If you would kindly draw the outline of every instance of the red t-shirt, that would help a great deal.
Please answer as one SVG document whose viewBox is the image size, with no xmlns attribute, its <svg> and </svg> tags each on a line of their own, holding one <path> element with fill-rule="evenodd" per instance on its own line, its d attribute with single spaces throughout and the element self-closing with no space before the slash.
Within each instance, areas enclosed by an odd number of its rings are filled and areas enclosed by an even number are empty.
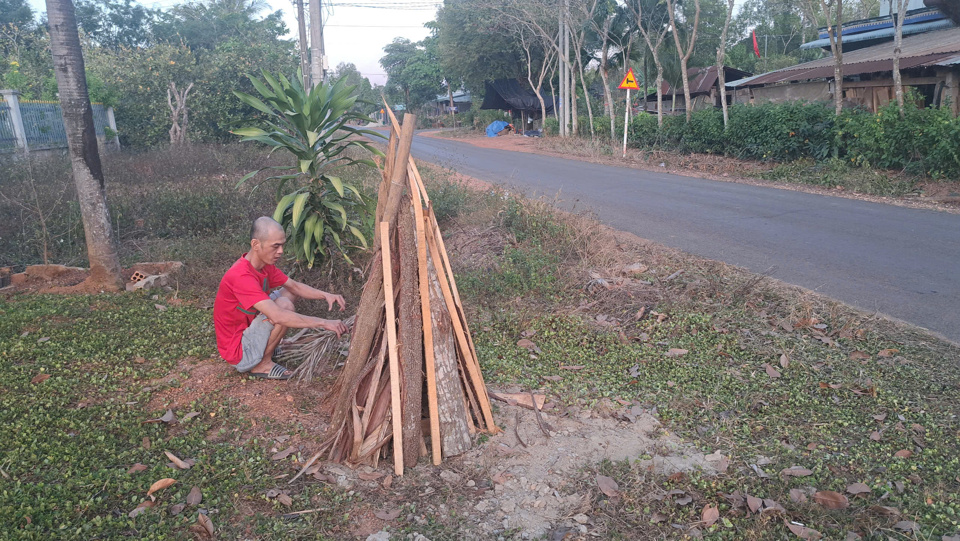
<svg viewBox="0 0 960 541">
<path fill-rule="evenodd" d="M 242 357 L 241 341 L 243 332 L 248 328 L 258 312 L 253 305 L 269 298 L 269 291 L 286 283 L 289 278 L 273 265 L 266 265 L 261 271 L 257 271 L 246 258 L 244 254 L 234 263 L 221 280 L 214 304 L 213 317 L 218 349 L 221 356 L 230 364 L 238 364 Z"/>
</svg>

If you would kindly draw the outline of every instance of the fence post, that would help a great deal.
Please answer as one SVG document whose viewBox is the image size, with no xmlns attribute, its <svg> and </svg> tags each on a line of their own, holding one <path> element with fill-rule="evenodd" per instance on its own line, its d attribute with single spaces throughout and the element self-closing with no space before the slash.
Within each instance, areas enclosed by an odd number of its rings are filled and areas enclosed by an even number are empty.
<svg viewBox="0 0 960 541">
<path fill-rule="evenodd" d="M 115 135 L 111 143 L 115 145 L 116 149 L 120 149 L 120 142 L 117 129 L 115 118 L 114 110 L 112 106 L 106 107 L 106 114 L 109 126 Z"/>
<path fill-rule="evenodd" d="M 29 154 L 29 148 L 22 118 L 19 102 L 20 91 L 9 89 L 5 89 L 0 92 L 9 108 L 11 120 L 18 148 L 25 154 Z"/>
</svg>

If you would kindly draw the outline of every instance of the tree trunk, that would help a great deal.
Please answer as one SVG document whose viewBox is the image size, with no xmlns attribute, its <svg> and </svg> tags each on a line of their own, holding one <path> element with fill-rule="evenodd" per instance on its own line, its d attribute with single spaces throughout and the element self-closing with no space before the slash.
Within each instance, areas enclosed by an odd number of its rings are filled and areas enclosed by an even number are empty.
<svg viewBox="0 0 960 541">
<path fill-rule="evenodd" d="M 180 145 L 187 141 L 188 117 L 188 109 L 186 103 L 188 94 L 193 87 L 193 83 L 191 83 L 182 91 L 178 90 L 175 83 L 171 82 L 167 91 L 168 105 L 171 112 L 171 127 L 169 131 L 170 143 L 173 146 Z"/>
<path fill-rule="evenodd" d="M 695 10 L 695 15 L 690 37 L 688 41 L 686 49 L 681 45 L 679 34 L 676 30 L 677 29 L 675 13 L 675 8 L 676 2 L 673 0 L 666 0 L 667 7 L 670 23 L 674 30 L 673 35 L 681 66 L 681 79 L 684 92 L 686 121 L 689 122 L 692 114 L 689 84 L 689 79 L 687 71 L 688 62 L 694 50 L 698 32 L 700 12 L 701 13 L 700 0 L 694 0 Z"/>
<path fill-rule="evenodd" d="M 421 454 L 422 389 L 424 384 L 423 367 L 423 332 L 420 305 L 417 250 L 414 225 L 409 196 L 405 196 L 398 214 L 398 226 L 400 266 L 398 316 L 398 330 L 399 354 L 403 376 L 403 394 L 402 398 L 403 412 L 403 449 L 404 465 L 408 467 L 415 466 Z"/>
<path fill-rule="evenodd" d="M 896 99 L 901 118 L 905 117 L 904 97 L 901 72 L 899 67 L 902 50 L 902 34 L 903 22 L 906 10 L 907 0 L 896 0 L 897 4 L 897 17 L 895 31 L 895 44 L 893 58 L 893 77 Z"/>
<path fill-rule="evenodd" d="M 84 227 L 90 270 L 89 283 L 107 290 L 119 290 L 123 284 L 116 243 L 113 234 L 104 191 L 104 181 L 85 76 L 85 69 L 79 38 L 74 5 L 71 0 L 46 0 L 49 26 L 50 44 L 75 183 Z"/>
<path fill-rule="evenodd" d="M 601 58 L 600 73 L 604 88 L 604 92 L 608 110 L 607 112 L 610 120 L 610 128 L 611 142 L 616 143 L 617 139 L 616 135 L 615 108 L 610 87 L 608 68 L 609 44 L 608 39 L 610 26 L 613 20 L 609 18 L 604 22 L 603 35 L 603 41 L 601 49 Z"/>
<path fill-rule="evenodd" d="M 306 89 L 310 86 L 308 80 L 309 76 L 308 55 L 308 47 L 306 25 L 304 8 L 303 4 L 303 0 L 296 0 L 299 37 L 300 68 L 301 72 L 301 82 Z"/>
<path fill-rule="evenodd" d="M 459 375 L 456 345 L 451 315 L 447 309 L 439 281 L 437 277 L 438 267 L 441 263 L 430 257 L 428 268 L 430 287 L 430 300 L 435 356 L 435 365 L 441 445 L 444 457 L 456 456 L 468 450 L 472 446 L 465 407 L 465 399 Z"/>
<path fill-rule="evenodd" d="M 663 97 L 662 93 L 663 73 L 663 68 L 658 59 L 655 56 L 656 72 L 657 72 L 656 79 L 657 109 L 658 127 L 662 127 L 663 123 Z"/>
<path fill-rule="evenodd" d="M 584 91 L 586 106 L 588 114 L 589 130 L 591 135 L 591 139 L 595 138 L 594 125 L 594 119 L 592 111 L 592 107 L 588 90 L 586 84 L 580 44 L 583 42 L 584 34 L 582 31 L 580 37 L 576 45 L 577 75 L 578 73 L 582 90 Z"/>
<path fill-rule="evenodd" d="M 724 130 L 728 128 L 729 118 L 728 106 L 726 98 L 724 61 L 725 59 L 725 48 L 728 30 L 732 16 L 734 5 L 734 0 L 727 0 L 727 12 L 719 46 L 717 50 L 717 58 L 718 80 L 724 126 Z"/>
</svg>

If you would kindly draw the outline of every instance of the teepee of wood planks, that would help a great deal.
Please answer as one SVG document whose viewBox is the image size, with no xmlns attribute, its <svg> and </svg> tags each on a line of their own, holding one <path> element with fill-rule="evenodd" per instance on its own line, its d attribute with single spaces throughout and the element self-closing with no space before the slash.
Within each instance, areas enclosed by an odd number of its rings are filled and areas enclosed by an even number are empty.
<svg viewBox="0 0 960 541">
<path fill-rule="evenodd" d="M 490 403 L 439 226 L 410 150 L 416 122 L 415 115 L 405 113 L 402 127 L 391 112 L 391 130 L 377 205 L 374 254 L 358 309 L 346 363 L 334 387 L 334 410 L 320 452 L 309 461 L 304 470 L 320 457 L 354 466 L 366 463 L 375 467 L 391 447 L 395 473 L 402 476 L 404 467 L 413 467 L 421 456 L 430 454 L 435 465 L 443 458 L 461 454 L 470 448 L 476 432 L 499 433 L 493 419 Z M 423 391 L 427 398 L 426 416 L 429 422 L 424 422 Z M 424 444 L 429 435 L 430 451 Z"/>
</svg>

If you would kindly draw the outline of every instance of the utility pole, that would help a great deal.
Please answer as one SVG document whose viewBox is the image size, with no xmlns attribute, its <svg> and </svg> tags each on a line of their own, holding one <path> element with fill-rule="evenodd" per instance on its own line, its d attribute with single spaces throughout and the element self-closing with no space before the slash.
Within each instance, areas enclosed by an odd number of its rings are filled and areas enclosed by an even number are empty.
<svg viewBox="0 0 960 541">
<path fill-rule="evenodd" d="M 305 14 L 303 4 L 303 0 L 296 0 L 296 4 L 298 15 L 299 45 L 300 61 L 301 72 L 302 78 L 301 82 L 305 88 L 309 87 L 310 70 L 308 62 L 308 47 Z"/>
<path fill-rule="evenodd" d="M 569 0 L 565 0 L 561 14 L 561 36 L 562 42 L 561 65 L 561 93 L 563 117 L 561 133 L 565 136 L 570 135 L 571 109 L 571 71 L 568 63 L 569 57 L 569 20 L 568 16 Z"/>
<path fill-rule="evenodd" d="M 321 84 L 324 82 L 323 54 L 322 11 L 321 0 L 310 0 L 310 37 L 311 59 L 311 88 Z"/>
</svg>

